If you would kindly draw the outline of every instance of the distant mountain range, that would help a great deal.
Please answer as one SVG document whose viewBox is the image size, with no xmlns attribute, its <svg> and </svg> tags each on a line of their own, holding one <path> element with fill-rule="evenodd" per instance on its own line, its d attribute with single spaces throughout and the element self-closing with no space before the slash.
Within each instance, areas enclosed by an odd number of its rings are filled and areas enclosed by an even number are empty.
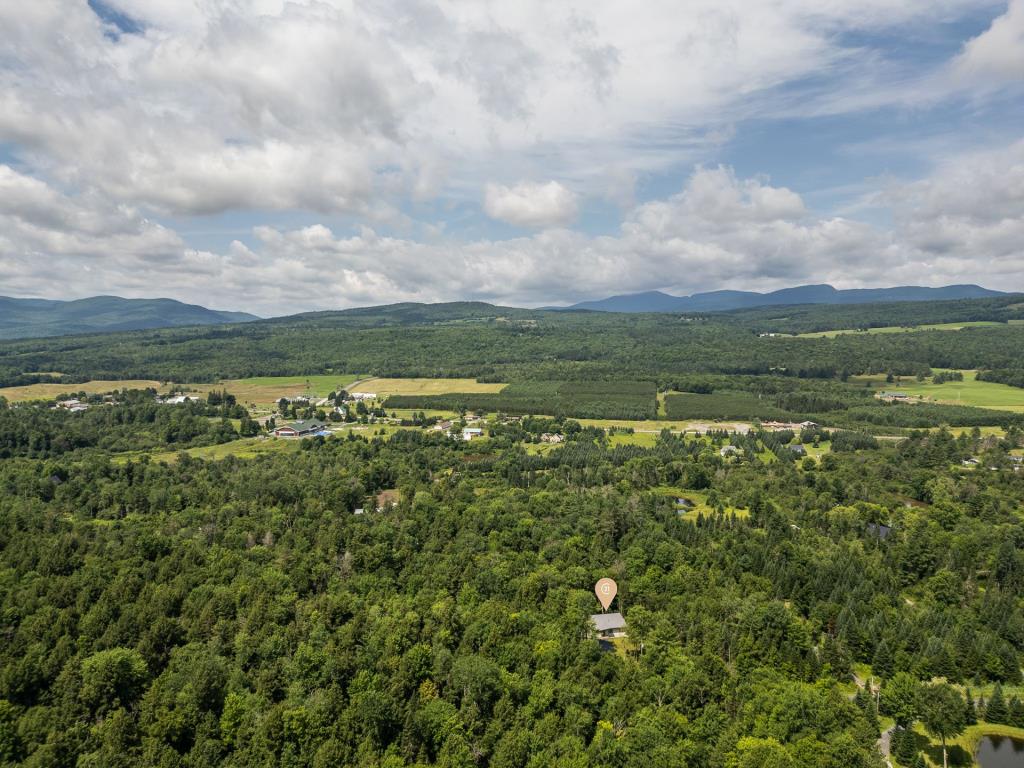
<svg viewBox="0 0 1024 768">
<path fill-rule="evenodd" d="M 98 296 L 72 301 L 0 297 L 0 339 L 53 336 L 83 333 L 139 330 L 167 327 L 245 322 L 260 319 L 252 314 L 218 311 L 169 299 L 127 299 L 114 296 Z"/>
<path fill-rule="evenodd" d="M 986 289 L 977 285 L 954 285 L 936 288 L 909 286 L 887 288 L 838 290 L 826 283 L 788 288 L 768 293 L 727 290 L 699 293 L 688 296 L 675 296 L 658 291 L 614 296 L 599 300 L 582 302 L 566 307 L 547 307 L 562 310 L 584 310 L 627 313 L 654 312 L 724 311 L 762 306 L 812 304 L 852 304 L 981 298 L 1004 295 L 1004 292 Z"/>
</svg>

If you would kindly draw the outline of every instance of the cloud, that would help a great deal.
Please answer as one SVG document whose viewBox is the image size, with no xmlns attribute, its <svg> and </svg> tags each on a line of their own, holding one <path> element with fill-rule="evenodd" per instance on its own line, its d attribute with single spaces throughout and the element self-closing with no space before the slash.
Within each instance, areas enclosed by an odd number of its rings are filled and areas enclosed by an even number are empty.
<svg viewBox="0 0 1024 768">
<path fill-rule="evenodd" d="M 555 180 L 543 184 L 524 182 L 511 187 L 493 184 L 488 184 L 485 190 L 484 209 L 489 217 L 517 226 L 538 228 L 565 225 L 571 222 L 577 214 L 576 194 Z"/>
<path fill-rule="evenodd" d="M 100 196 L 83 201 L 0 165 L 0 277 L 20 295 L 58 296 L 115 293 L 132 296 L 164 295 L 223 308 L 244 309 L 266 315 L 394 302 L 475 299 L 507 304 L 535 305 L 659 288 L 681 293 L 727 287 L 767 290 L 812 281 L 828 281 L 840 287 L 975 282 L 1005 289 L 1024 289 L 1020 267 L 1024 237 L 1024 146 L 1023 142 L 995 151 L 951 159 L 925 180 L 889 185 L 875 205 L 886 205 L 896 223 L 891 231 L 841 217 L 819 217 L 808 211 L 799 195 L 764 178 L 739 178 L 730 167 L 697 168 L 676 195 L 632 207 L 617 233 L 598 237 L 566 229 L 549 229 L 524 237 L 462 241 L 441 238 L 427 242 L 383 235 L 367 227 L 347 237 L 321 224 L 291 230 L 259 226 L 250 245 L 236 241 L 221 253 L 190 250 L 173 232 L 146 220 L 133 210 L 105 204 Z M 54 273 L 65 276 L 63 284 L 52 281 Z"/>
<path fill-rule="evenodd" d="M 254 208 L 379 216 L 430 195 L 477 201 L 485 179 L 554 178 L 575 189 L 607 187 L 614 179 L 689 166 L 739 118 L 786 103 L 807 113 L 826 108 L 826 93 L 844 92 L 851 85 L 897 104 L 908 93 L 888 86 L 894 79 L 885 58 L 866 59 L 860 46 L 843 47 L 843 33 L 887 30 L 975 7 L 973 0 L 911 1 L 794 0 L 778 3 L 694 0 L 683 15 L 671 0 L 655 0 L 629 9 L 612 0 L 598 0 L 573 9 L 536 0 L 500 5 L 383 0 L 352 4 L 333 0 L 242 0 L 183 3 L 166 0 L 104 0 L 90 4 L 36 0 L 28 4 L 0 4 L 0 135 L 32 169 L 62 184 L 89 187 L 162 213 L 193 215 Z M 803 88 L 808 78 L 828 86 L 816 92 Z M 784 99 L 780 91 L 791 85 L 801 97 Z M 854 99 L 845 108 L 864 108 Z"/>
<path fill-rule="evenodd" d="M 961 78 L 975 82 L 994 79 L 1019 83 L 1024 79 L 1024 0 L 1010 0 L 1006 13 L 996 18 L 986 31 L 967 42 L 959 56 L 953 62 L 954 73 Z"/>
</svg>

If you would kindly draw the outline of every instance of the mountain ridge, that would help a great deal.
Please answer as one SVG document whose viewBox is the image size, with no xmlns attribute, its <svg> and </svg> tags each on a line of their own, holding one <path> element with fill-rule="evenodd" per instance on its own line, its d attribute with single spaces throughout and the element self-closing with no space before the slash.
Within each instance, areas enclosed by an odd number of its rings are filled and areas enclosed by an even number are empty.
<svg viewBox="0 0 1024 768">
<path fill-rule="evenodd" d="M 991 290 L 975 284 L 960 284 L 937 287 L 901 286 L 882 288 L 837 289 L 827 284 L 809 284 L 763 293 L 749 291 L 723 290 L 697 293 L 687 296 L 676 296 L 659 291 L 616 295 L 601 299 L 581 302 L 563 307 L 543 307 L 549 310 L 572 311 L 580 310 L 635 313 L 640 312 L 723 311 L 764 306 L 810 304 L 851 304 L 997 297 L 1006 294 L 1002 291 Z"/>
<path fill-rule="evenodd" d="M 73 300 L 59 300 L 0 296 L 0 339 L 59 336 L 83 333 L 142 330 L 193 325 L 210 325 L 258 320 L 257 316 L 247 313 L 216 310 L 167 298 L 133 299 L 105 295 Z"/>
</svg>

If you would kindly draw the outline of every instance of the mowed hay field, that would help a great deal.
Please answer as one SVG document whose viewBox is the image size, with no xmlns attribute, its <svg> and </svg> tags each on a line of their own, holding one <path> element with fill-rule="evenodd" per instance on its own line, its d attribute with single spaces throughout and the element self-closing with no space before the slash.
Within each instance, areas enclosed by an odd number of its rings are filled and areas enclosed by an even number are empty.
<svg viewBox="0 0 1024 768">
<path fill-rule="evenodd" d="M 881 385 L 887 391 L 902 392 L 914 397 L 921 397 L 942 403 L 955 404 L 1016 412 L 1024 412 L 1024 389 L 994 382 L 976 381 L 976 371 L 964 371 L 964 381 L 953 381 L 935 385 L 929 380 L 918 382 L 912 379 L 905 379 L 896 383 Z"/>
<path fill-rule="evenodd" d="M 167 385 L 155 380 L 97 380 L 81 383 L 42 383 L 23 386 L 0 388 L 0 396 L 11 402 L 52 399 L 61 394 L 84 392 L 88 394 L 101 394 L 124 389 L 141 389 L 152 388 L 159 391 L 167 389 Z"/>
<path fill-rule="evenodd" d="M 499 393 L 508 385 L 504 383 L 483 383 L 474 379 L 390 378 L 370 378 L 362 381 L 351 391 L 373 393 L 381 397 L 396 395 L 430 395 L 460 393 Z"/>
</svg>

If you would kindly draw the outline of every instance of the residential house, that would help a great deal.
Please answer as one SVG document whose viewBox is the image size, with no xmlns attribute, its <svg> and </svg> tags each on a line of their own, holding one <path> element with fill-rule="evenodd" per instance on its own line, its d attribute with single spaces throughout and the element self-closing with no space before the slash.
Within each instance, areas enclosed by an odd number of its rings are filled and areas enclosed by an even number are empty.
<svg viewBox="0 0 1024 768">
<path fill-rule="evenodd" d="M 622 637 L 626 637 L 626 623 L 624 618 L 621 613 L 617 612 L 607 613 L 594 614 L 590 616 L 591 623 L 595 630 L 597 638 L 605 640 Z"/>
<path fill-rule="evenodd" d="M 475 427 L 468 427 L 463 429 L 462 434 L 464 440 L 467 441 L 483 437 L 485 431 L 481 428 Z"/>
</svg>

